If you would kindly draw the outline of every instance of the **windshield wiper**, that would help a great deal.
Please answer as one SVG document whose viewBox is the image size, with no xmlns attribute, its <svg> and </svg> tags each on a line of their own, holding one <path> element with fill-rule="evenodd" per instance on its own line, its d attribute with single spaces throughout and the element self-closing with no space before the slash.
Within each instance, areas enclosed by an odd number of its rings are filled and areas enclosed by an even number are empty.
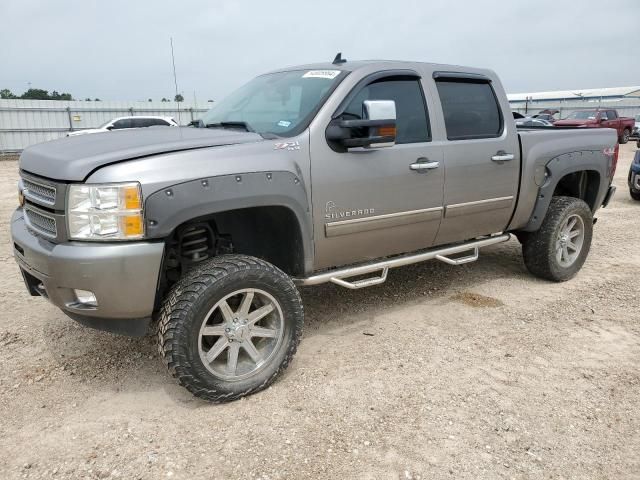
<svg viewBox="0 0 640 480">
<path fill-rule="evenodd" d="M 249 125 L 249 124 L 243 121 L 226 121 L 224 122 L 212 123 L 204 125 L 207 128 L 241 128 L 248 132 L 255 132 Z"/>
</svg>

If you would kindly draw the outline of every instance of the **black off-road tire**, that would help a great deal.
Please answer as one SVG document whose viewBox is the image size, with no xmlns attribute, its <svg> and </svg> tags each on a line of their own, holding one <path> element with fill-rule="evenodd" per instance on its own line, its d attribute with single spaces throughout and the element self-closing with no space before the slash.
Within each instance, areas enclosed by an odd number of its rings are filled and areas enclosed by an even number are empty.
<svg viewBox="0 0 640 480">
<path fill-rule="evenodd" d="M 630 189 L 630 195 L 633 200 L 640 201 L 640 192 Z"/>
<path fill-rule="evenodd" d="M 296 351 L 302 335 L 304 316 L 302 302 L 297 289 L 289 276 L 271 264 L 253 257 L 241 255 L 224 255 L 201 263 L 176 283 L 164 301 L 161 311 L 158 329 L 158 341 L 159 351 L 169 371 L 180 384 L 196 396 L 215 403 L 228 402 L 259 391 L 269 386 L 288 365 Z M 198 351 L 199 333 L 203 320 L 212 307 L 227 295 L 241 288 L 257 288 L 269 293 L 279 304 L 283 313 L 284 334 L 283 341 L 266 366 L 248 378 L 235 381 L 223 380 L 211 374 L 204 365 Z"/>
<path fill-rule="evenodd" d="M 522 246 L 524 262 L 529 272 L 538 277 L 557 282 L 569 280 L 576 275 L 583 265 L 588 255 L 591 243 L 593 231 L 593 218 L 590 208 L 583 200 L 571 197 L 557 196 L 552 199 L 545 217 L 539 230 L 528 235 Z M 568 217 L 575 214 L 580 215 L 584 225 L 584 239 L 580 253 L 572 265 L 565 267 L 558 262 L 556 256 L 556 242 L 561 228 Z"/>
<path fill-rule="evenodd" d="M 623 132 L 622 136 L 620 137 L 619 142 L 620 144 L 624 144 L 628 143 L 631 133 L 632 132 L 628 129 L 624 129 Z"/>
</svg>

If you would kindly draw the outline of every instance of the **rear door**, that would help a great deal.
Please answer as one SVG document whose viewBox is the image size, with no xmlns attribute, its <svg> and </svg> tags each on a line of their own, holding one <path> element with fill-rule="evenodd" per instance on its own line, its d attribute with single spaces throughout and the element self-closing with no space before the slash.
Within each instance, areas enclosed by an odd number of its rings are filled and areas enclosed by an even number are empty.
<svg viewBox="0 0 640 480">
<path fill-rule="evenodd" d="M 503 111 L 508 112 L 508 105 L 501 105 L 490 79 L 482 75 L 445 72 L 433 74 L 445 126 L 444 158 L 445 172 L 444 201 L 445 212 L 435 243 L 440 244 L 454 242 L 503 231 L 507 226 L 515 206 L 520 172 L 520 161 L 519 146 L 514 122 L 503 115 Z"/>
</svg>

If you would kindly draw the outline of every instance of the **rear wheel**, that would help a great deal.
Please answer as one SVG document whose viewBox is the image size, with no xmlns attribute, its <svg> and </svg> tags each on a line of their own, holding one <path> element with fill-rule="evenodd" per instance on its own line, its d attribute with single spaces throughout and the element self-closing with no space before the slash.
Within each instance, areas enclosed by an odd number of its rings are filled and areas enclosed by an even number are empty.
<svg viewBox="0 0 640 480">
<path fill-rule="evenodd" d="M 554 281 L 565 281 L 573 277 L 581 268 L 585 261 L 589 251 L 592 238 L 593 226 L 592 214 L 587 204 L 581 199 L 560 196 L 553 197 L 545 218 L 539 230 L 528 235 L 522 246 L 524 261 L 528 270 L 538 277 Z"/>
<path fill-rule="evenodd" d="M 631 133 L 629 129 L 624 129 L 624 130 L 619 142 L 620 144 L 624 144 L 628 143 L 630 136 Z"/>
<path fill-rule="evenodd" d="M 640 192 L 630 189 L 630 195 L 633 200 L 640 201 Z"/>
<path fill-rule="evenodd" d="M 158 335 L 159 349 L 169 370 L 179 383 L 197 396 L 213 402 L 230 401 L 266 388 L 287 366 L 296 351 L 302 333 L 303 319 L 302 303 L 296 288 L 288 276 L 271 264 L 252 257 L 237 255 L 225 255 L 202 263 L 176 284 L 166 299 L 162 308 Z"/>
</svg>

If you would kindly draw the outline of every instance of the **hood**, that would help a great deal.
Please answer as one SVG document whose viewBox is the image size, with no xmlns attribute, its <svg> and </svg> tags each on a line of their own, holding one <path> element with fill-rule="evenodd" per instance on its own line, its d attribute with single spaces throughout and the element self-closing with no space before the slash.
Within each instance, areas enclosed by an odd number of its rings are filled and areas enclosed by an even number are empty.
<svg viewBox="0 0 640 480">
<path fill-rule="evenodd" d="M 594 120 L 590 120 L 586 119 L 582 120 L 578 119 L 568 119 L 566 120 L 558 120 L 554 122 L 555 127 L 556 126 L 582 126 L 594 124 L 598 123 Z"/>
<path fill-rule="evenodd" d="M 86 129 L 84 130 L 78 130 L 70 132 L 68 132 L 66 136 L 76 136 L 93 133 L 98 133 L 105 132 L 105 130 L 97 129 Z"/>
<path fill-rule="evenodd" d="M 154 128 L 134 129 L 68 137 L 31 146 L 24 150 L 20 158 L 20 169 L 41 176 L 57 180 L 82 181 L 92 172 L 101 167 L 122 161 L 156 154 L 200 148 L 255 142 L 261 141 L 262 137 L 255 133 L 232 130 L 185 127 L 181 128 Z"/>
</svg>

